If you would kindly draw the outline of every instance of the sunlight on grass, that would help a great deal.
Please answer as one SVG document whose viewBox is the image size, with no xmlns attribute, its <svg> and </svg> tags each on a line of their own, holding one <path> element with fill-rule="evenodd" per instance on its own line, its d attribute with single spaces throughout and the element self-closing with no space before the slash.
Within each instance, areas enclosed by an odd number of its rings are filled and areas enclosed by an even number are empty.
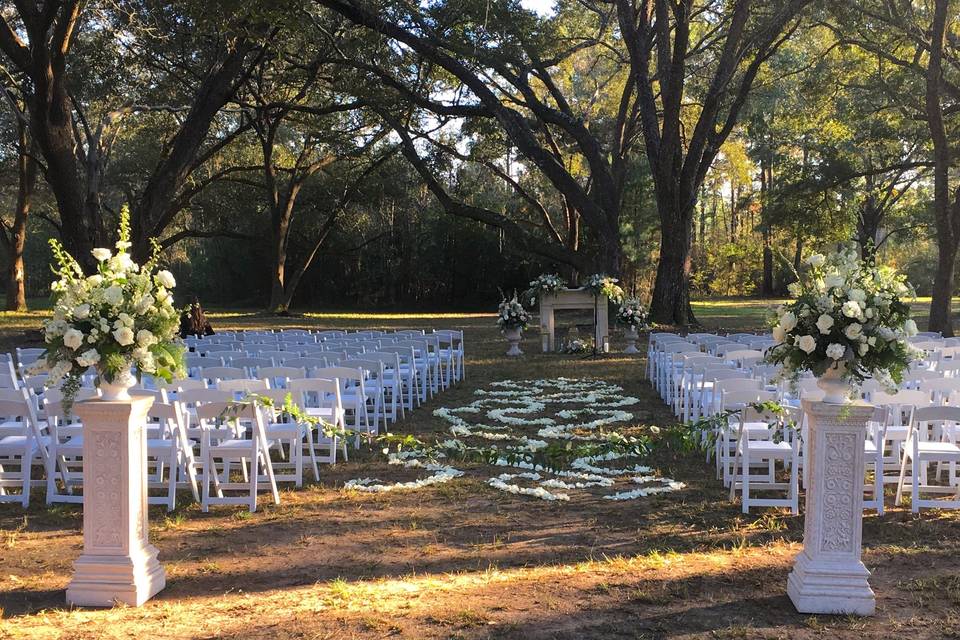
<svg viewBox="0 0 960 640">
<path fill-rule="evenodd" d="M 362 618 L 374 610 L 381 614 L 431 618 L 450 607 L 461 607 L 465 596 L 473 594 L 499 598 L 516 589 L 547 586 L 553 591 L 580 593 L 585 589 L 601 589 L 625 581 L 669 583 L 692 577 L 701 579 L 728 573 L 745 561 L 752 569 L 786 567 L 796 552 L 796 545 L 777 544 L 751 550 L 749 558 L 735 557 L 726 552 L 658 553 L 627 557 L 621 556 L 573 563 L 502 569 L 494 566 L 471 572 L 415 574 L 367 580 L 349 580 L 342 577 L 308 586 L 254 593 L 237 592 L 227 599 L 218 594 L 175 601 L 159 599 L 140 609 L 121 607 L 105 610 L 46 610 L 43 615 L 18 618 L 15 628 L 11 624 L 12 637 L 64 637 L 63 630 L 91 624 L 109 623 L 117 634 L 147 625 L 162 624 L 167 635 L 181 632 L 226 634 L 250 624 L 237 615 L 254 606 L 262 613 L 257 622 L 265 624 L 289 623 L 303 616 L 314 616 L 321 611 L 334 611 L 340 616 Z M 208 566 L 205 570 L 220 573 L 222 568 Z"/>
</svg>

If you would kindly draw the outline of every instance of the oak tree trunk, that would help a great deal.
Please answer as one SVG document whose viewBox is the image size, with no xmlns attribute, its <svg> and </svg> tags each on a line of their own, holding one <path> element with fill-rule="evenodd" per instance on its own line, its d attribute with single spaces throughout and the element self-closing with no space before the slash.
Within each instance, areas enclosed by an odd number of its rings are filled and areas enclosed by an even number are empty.
<svg viewBox="0 0 960 640">
<path fill-rule="evenodd" d="M 18 192 L 13 224 L 10 229 L 8 247 L 8 260 L 6 284 L 6 311 L 26 311 L 24 253 L 27 221 L 37 177 L 37 168 L 35 162 L 28 152 L 29 139 L 26 126 L 21 124 L 19 134 L 18 183 Z"/>
<path fill-rule="evenodd" d="M 661 230 L 660 253 L 652 300 L 650 310 L 651 319 L 658 323 L 684 326 L 696 322 L 690 304 L 689 284 L 691 269 L 692 221 L 691 208 L 686 211 L 661 210 Z"/>
</svg>

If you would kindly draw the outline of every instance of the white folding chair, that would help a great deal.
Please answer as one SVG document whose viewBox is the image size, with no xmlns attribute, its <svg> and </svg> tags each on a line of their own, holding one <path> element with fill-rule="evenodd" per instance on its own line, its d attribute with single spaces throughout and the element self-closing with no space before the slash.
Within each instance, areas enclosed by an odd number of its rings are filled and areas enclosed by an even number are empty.
<svg viewBox="0 0 960 640">
<path fill-rule="evenodd" d="M 789 507 L 794 515 L 799 513 L 798 491 L 799 441 L 793 427 L 799 410 L 785 407 L 783 417 L 771 411 L 758 410 L 751 406 L 746 406 L 740 411 L 736 439 L 736 447 L 730 479 L 730 500 L 735 501 L 737 489 L 741 491 L 742 512 L 748 514 L 751 506 Z M 772 490 L 786 491 L 786 498 L 758 498 L 751 495 L 751 491 L 767 491 Z M 776 477 L 776 461 L 782 461 L 785 473 L 789 474 L 788 482 L 779 482 Z M 752 473 L 753 469 L 758 467 L 761 473 Z"/>
<path fill-rule="evenodd" d="M 197 414 L 201 429 L 202 487 L 201 507 L 203 512 L 209 511 L 209 507 L 216 504 L 247 505 L 252 513 L 257 510 L 257 491 L 264 486 L 270 491 L 274 504 L 279 504 L 280 500 L 269 452 L 271 442 L 266 437 L 265 422 L 262 410 L 254 403 L 241 404 L 218 402 L 198 404 Z M 238 482 L 231 479 L 231 466 L 235 461 L 244 473 L 244 481 Z M 245 491 L 247 496 L 225 496 L 223 491 Z M 249 425 L 249 435 L 243 425 L 244 421 Z M 218 472 L 217 461 L 220 461 L 222 471 Z"/>
<path fill-rule="evenodd" d="M 4 419 L 0 428 L 0 502 L 18 502 L 26 509 L 29 505 L 31 486 L 35 483 L 32 479 L 32 470 L 36 459 L 41 462 L 48 477 L 55 473 L 49 453 L 50 437 L 44 433 L 26 389 L 0 389 L 0 415 Z M 8 492 L 9 488 L 20 488 L 20 495 Z"/>
<path fill-rule="evenodd" d="M 915 410 L 909 433 L 905 442 L 896 496 L 896 505 L 901 505 L 905 476 L 909 463 L 911 474 L 911 511 L 917 514 L 922 507 L 960 509 L 960 477 L 957 473 L 957 464 L 960 460 L 960 448 L 957 444 L 960 426 L 960 407 L 952 406 L 936 407 L 922 407 Z M 935 463 L 939 466 L 946 465 L 948 469 L 947 485 L 929 483 L 929 465 Z M 921 493 L 950 494 L 953 498 L 948 500 L 926 498 Z"/>
</svg>

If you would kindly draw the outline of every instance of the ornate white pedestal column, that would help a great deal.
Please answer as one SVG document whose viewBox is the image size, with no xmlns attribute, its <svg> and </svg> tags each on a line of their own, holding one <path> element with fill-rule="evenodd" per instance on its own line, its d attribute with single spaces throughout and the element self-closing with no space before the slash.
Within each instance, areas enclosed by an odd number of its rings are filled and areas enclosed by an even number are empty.
<svg viewBox="0 0 960 640">
<path fill-rule="evenodd" d="M 66 600 L 70 605 L 110 607 L 117 603 L 139 606 L 165 587 L 165 572 L 157 560 L 158 549 L 148 543 L 145 418 L 153 398 L 137 397 L 130 401 L 112 402 L 94 400 L 76 403 L 74 410 L 83 423 L 84 512 L 83 517 L 84 551 L 74 565 L 74 575 L 66 591 Z"/>
<path fill-rule="evenodd" d="M 873 615 L 875 609 L 875 596 L 868 583 L 869 572 L 861 561 L 862 517 L 865 427 L 874 407 L 861 402 L 843 405 L 804 401 L 803 406 L 809 420 L 805 462 L 809 467 L 809 483 L 806 494 L 804 548 L 798 555 L 788 579 L 787 593 L 800 613 Z"/>
</svg>

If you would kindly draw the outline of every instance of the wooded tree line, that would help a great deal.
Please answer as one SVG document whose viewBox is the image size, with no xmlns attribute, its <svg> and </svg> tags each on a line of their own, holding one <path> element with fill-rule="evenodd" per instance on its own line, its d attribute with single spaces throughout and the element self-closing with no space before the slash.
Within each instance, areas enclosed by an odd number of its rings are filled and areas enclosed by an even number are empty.
<svg viewBox="0 0 960 640">
<path fill-rule="evenodd" d="M 212 298 L 287 310 L 295 304 L 448 305 L 475 303 L 542 271 L 559 270 L 570 279 L 600 271 L 621 276 L 632 290 L 648 295 L 654 321 L 690 324 L 690 295 L 780 294 L 790 278 L 784 265 L 829 242 L 848 240 L 932 283 L 931 328 L 953 333 L 950 311 L 960 234 L 960 1 L 875 0 L 816 3 L 809 0 L 560 0 L 528 9 L 518 0 L 438 0 L 424 4 L 393 0 L 284 0 L 271 3 L 131 0 L 3 2 L 0 47 L 6 108 L 2 116 L 5 215 L 0 242 L 7 257 L 7 307 L 23 307 L 26 282 L 43 274 L 41 238 L 54 233 L 91 269 L 89 250 L 106 243 L 121 203 L 131 206 L 136 255 L 143 257 L 155 236 L 190 290 Z"/>
</svg>

